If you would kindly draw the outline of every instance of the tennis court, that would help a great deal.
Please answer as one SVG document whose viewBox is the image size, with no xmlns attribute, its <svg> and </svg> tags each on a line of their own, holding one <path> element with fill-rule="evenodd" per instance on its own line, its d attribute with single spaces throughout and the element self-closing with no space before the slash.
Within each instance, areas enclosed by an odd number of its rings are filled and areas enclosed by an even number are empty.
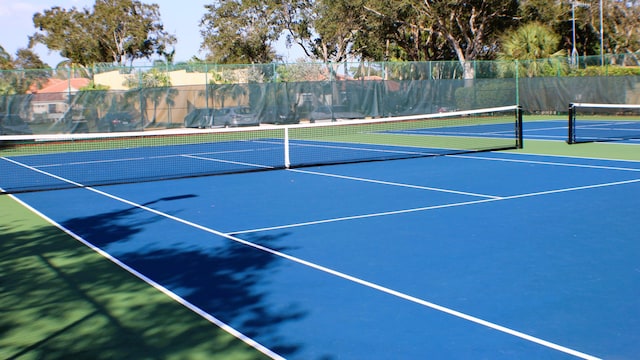
<svg viewBox="0 0 640 360">
<path fill-rule="evenodd" d="M 291 144 L 290 161 L 298 162 L 294 148 L 312 149 L 300 168 L 236 157 L 247 152 L 263 154 L 274 146 L 280 159 L 280 137 L 240 140 L 267 145 L 259 150 L 234 147 L 213 152 L 194 148 L 176 157 L 185 163 L 216 164 L 215 173 L 220 172 L 220 164 L 255 168 L 256 163 L 278 170 L 203 176 L 188 166 L 191 177 L 154 181 L 167 175 L 153 171 L 153 181 L 133 182 L 128 178 L 148 175 L 148 171 L 126 173 L 107 187 L 100 174 L 117 171 L 106 166 L 95 166 L 96 158 L 112 165 L 111 150 L 80 151 L 72 162 L 62 164 L 57 154 L 3 156 L 1 169 L 33 180 L 30 184 L 6 178 L 1 188 L 15 191 L 9 196 L 30 208 L 164 296 L 247 344 L 246 358 L 266 357 L 299 359 L 478 358 L 504 359 L 633 358 L 640 351 L 639 252 L 640 162 L 606 159 L 606 154 L 596 157 L 529 154 L 526 148 L 512 151 L 476 152 L 468 150 L 485 149 L 489 138 L 493 147 L 517 147 L 517 127 L 512 127 L 510 141 L 500 135 L 506 130 L 483 118 L 473 132 L 473 149 L 447 149 L 446 156 L 430 156 L 444 148 L 437 143 L 454 131 L 456 138 L 464 138 L 471 128 L 458 125 L 437 128 L 438 140 L 431 139 L 435 129 L 377 129 L 364 141 L 352 141 L 355 135 L 331 132 L 329 142 L 312 142 L 305 134 Z M 524 136 L 561 136 L 566 141 L 566 124 L 535 122 L 524 126 Z M 364 162 L 347 157 L 339 160 L 348 164 L 315 166 L 318 148 L 342 154 L 361 153 L 365 146 L 367 151 Z M 99 178 L 95 185 L 76 175 L 78 166 Z M 133 169 L 155 168 L 156 160 L 145 156 Z M 27 350 L 16 348 L 6 354 L 40 353 L 37 345 Z M 55 347 L 55 336 L 49 336 L 41 348 Z M 633 144 L 610 144 L 637 153 Z M 430 139 L 419 150 L 412 141 Z M 396 143 L 373 147 L 382 138 Z M 120 159 L 138 159 L 141 154 L 127 154 Z M 175 153 L 152 156 L 176 158 Z M 129 311 L 145 311 L 142 305 Z"/>
</svg>

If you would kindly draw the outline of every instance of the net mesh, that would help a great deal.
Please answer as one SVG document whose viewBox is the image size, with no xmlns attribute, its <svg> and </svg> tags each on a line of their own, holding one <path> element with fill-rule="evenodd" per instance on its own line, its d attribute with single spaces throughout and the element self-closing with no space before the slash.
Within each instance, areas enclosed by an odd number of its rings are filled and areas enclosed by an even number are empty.
<svg viewBox="0 0 640 360">
<path fill-rule="evenodd" d="M 569 113 L 568 136 L 568 143 L 572 144 L 577 143 L 605 141 L 618 141 L 634 139 L 640 139 L 640 105 L 622 104 L 600 104 L 574 103 L 570 105 Z"/>
<path fill-rule="evenodd" d="M 296 167 L 396 159 L 515 148 L 522 146 L 522 118 L 519 106 L 509 106 L 480 110 L 360 120 L 327 120 L 310 123 L 290 125 L 265 125 L 228 129 L 177 129 L 137 132 L 0 136 L 0 189 L 5 193 L 10 193 L 137 182 Z"/>
</svg>

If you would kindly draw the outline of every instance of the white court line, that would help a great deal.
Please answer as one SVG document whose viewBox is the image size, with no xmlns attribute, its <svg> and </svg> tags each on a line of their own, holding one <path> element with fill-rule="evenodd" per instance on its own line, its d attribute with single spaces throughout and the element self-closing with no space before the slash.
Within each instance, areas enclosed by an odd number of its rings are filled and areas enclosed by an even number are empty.
<svg viewBox="0 0 640 360">
<path fill-rule="evenodd" d="M 524 132 L 534 132 L 538 131 L 555 130 L 566 130 L 566 125 L 564 126 L 558 126 L 542 128 L 535 128 L 527 129 L 523 129 Z"/>
<path fill-rule="evenodd" d="M 496 196 L 483 194 L 474 193 L 452 190 L 447 189 L 430 187 L 415 185 L 400 183 L 377 180 L 333 174 L 320 172 L 311 171 L 296 169 L 291 169 L 288 171 L 294 172 L 338 178 L 379 184 L 410 188 L 426 190 L 463 195 L 486 198 L 498 199 L 502 198 L 500 196 Z"/>
<path fill-rule="evenodd" d="M 62 163 L 52 164 L 34 165 L 35 168 L 60 167 L 63 166 L 79 165 L 94 164 L 111 163 L 135 161 L 173 158 L 188 157 L 196 157 L 200 155 L 208 155 L 231 154 L 260 151 L 269 151 L 280 148 L 275 148 L 255 149 L 250 149 L 232 150 L 208 152 L 204 152 L 189 154 L 173 154 L 153 156 L 143 157 L 120 158 L 105 160 L 96 160 Z M 205 158 L 197 158 L 200 159 L 207 159 Z"/>
<path fill-rule="evenodd" d="M 471 159 L 494 161 L 504 162 L 523 163 L 543 165 L 557 166 L 572 167 L 596 169 L 613 170 L 636 172 L 640 172 L 640 168 L 617 167 L 611 166 L 593 165 L 577 164 L 562 162 L 539 161 L 535 160 L 510 159 L 508 158 L 498 158 L 486 157 L 478 155 L 448 155 L 448 157 Z M 612 161 L 611 159 L 596 159 L 599 160 L 607 160 Z M 581 158 L 586 159 L 593 160 L 592 158 Z M 542 155 L 536 154 L 532 154 L 535 155 L 540 156 Z M 627 161 L 625 160 L 618 160 L 621 161 Z"/>
<path fill-rule="evenodd" d="M 358 278 L 306 260 L 301 259 L 261 245 L 244 240 L 151 208 L 91 187 L 85 187 L 78 183 L 9 159 L 3 158 L 18 165 L 69 183 L 95 193 L 174 221 L 236 242 L 320 271 L 366 287 L 374 289 L 399 298 L 445 313 L 509 335 L 547 347 L 551 349 L 585 359 L 595 360 L 599 358 L 528 334 L 439 305 L 374 283 L 363 279 Z M 106 258 L 110 260 L 185 306 L 266 355 L 274 359 L 282 359 L 282 357 L 231 327 L 157 283 L 106 253 L 33 209 L 38 214 L 53 224 L 93 249 Z M 481 201 L 498 201 L 498 199 L 486 199 Z"/>
<path fill-rule="evenodd" d="M 430 154 L 429 152 L 417 151 L 397 150 L 393 147 L 424 149 L 418 146 L 400 145 L 394 145 L 374 144 L 362 143 L 362 147 L 358 147 L 342 145 L 332 145 L 325 143 L 316 144 L 309 142 L 313 140 L 302 140 L 296 139 L 290 142 L 290 146 L 295 147 L 307 147 L 320 148 L 344 150 L 351 150 L 368 152 L 389 153 L 394 154 L 421 155 Z M 263 143 L 274 143 L 267 141 L 256 141 Z M 330 142 L 333 144 L 337 144 L 340 142 Z M 308 142 L 299 142 L 301 141 L 310 141 Z"/>
<path fill-rule="evenodd" d="M 551 140 L 555 141 L 560 140 L 566 140 L 568 136 L 565 136 L 543 135 L 526 134 L 525 139 L 538 140 L 538 141 Z"/>
<path fill-rule="evenodd" d="M 383 134 L 386 134 L 396 136 L 415 136 L 415 137 L 432 135 L 446 137 L 460 137 L 460 136 L 472 138 L 479 138 L 483 139 L 490 135 L 509 134 L 513 134 L 514 131 L 505 131 L 483 132 L 453 132 L 445 130 L 446 131 L 424 130 L 399 130 L 395 131 L 391 131 Z M 505 137 L 500 140 L 511 139 L 511 137 Z"/>
<path fill-rule="evenodd" d="M 216 162 L 233 164 L 246 166 L 251 167 L 269 169 L 276 169 L 272 166 L 269 166 L 257 164 L 247 163 L 228 160 L 217 159 L 213 158 L 209 158 L 197 156 L 189 155 L 180 155 L 183 157 L 191 158 L 201 160 Z"/>
<path fill-rule="evenodd" d="M 39 216 L 90 248 L 99 254 L 122 268 L 151 286 L 210 322 L 214 324 L 241 341 L 273 359 L 284 360 L 284 358 L 227 324 L 156 282 L 99 248 L 50 218 L 19 199 L 11 193 L 9 196 Z M 179 218 L 159 212 L 147 207 L 115 196 L 90 187 L 86 187 L 78 183 L 46 172 L 3 157 L 6 160 L 18 165 L 82 188 L 124 203 L 174 220 Z"/>
<path fill-rule="evenodd" d="M 462 206 L 497 201 L 505 198 L 492 198 L 490 199 L 486 199 L 463 202 L 437 205 L 424 207 L 405 209 L 393 211 L 365 214 L 320 220 L 297 223 L 261 228 L 235 231 L 231 231 L 226 234 L 230 235 L 236 235 L 241 234 L 276 230 L 314 225 L 346 221 L 368 218 L 378 217 L 402 214 L 425 211 L 445 208 Z"/>
<path fill-rule="evenodd" d="M 297 139 L 291 141 L 290 144 L 293 147 L 311 147 L 332 149 L 345 150 L 353 150 L 370 152 L 391 153 L 389 154 L 415 155 L 423 157 L 428 156 L 442 156 L 442 153 L 433 153 L 422 151 L 417 151 L 397 150 L 393 148 L 405 148 L 409 149 L 414 148 L 418 150 L 424 150 L 429 149 L 420 146 L 410 145 L 376 144 L 368 143 L 362 143 L 363 147 L 357 147 L 338 145 L 318 144 L 299 142 L 297 141 L 307 141 L 311 142 L 313 140 L 303 140 Z M 421 136 L 414 134 L 383 133 L 386 135 L 394 135 Z M 276 143 L 269 141 L 255 141 L 261 143 Z M 340 142 L 333 142 L 334 144 L 338 144 Z M 377 146 L 381 148 L 373 148 Z M 387 150 L 383 148 L 387 146 Z M 439 148 L 443 150 L 447 148 Z M 364 147 L 366 146 L 372 146 L 370 147 Z"/>
<path fill-rule="evenodd" d="M 278 225 L 269 227 L 231 231 L 228 234 L 236 235 L 250 233 L 276 230 L 322 224 L 368 218 L 394 215 L 432 210 L 451 207 L 455 207 L 502 200 L 507 200 L 572 191 L 582 190 L 640 182 L 640 179 L 606 183 L 561 189 L 508 196 L 503 197 L 471 193 L 459 192 L 451 190 L 418 186 L 353 177 L 339 175 L 328 173 L 292 169 L 288 171 L 324 176 L 342 178 L 352 180 L 369 182 L 420 189 L 483 197 L 488 199 L 445 204 L 384 212 L 364 214 L 289 224 Z M 535 164 L 587 168 L 640 172 L 640 169 L 619 167 L 588 165 L 566 163 L 511 159 L 503 158 L 495 158 L 467 155 L 450 155 L 450 157 L 469 159 Z"/>
<path fill-rule="evenodd" d="M 580 120 L 578 120 L 578 124 L 576 124 L 576 128 L 579 129 L 587 129 L 585 128 L 596 130 L 601 130 L 600 127 L 606 127 L 601 129 L 603 130 L 607 130 L 616 129 L 617 126 L 622 125 L 637 125 L 638 123 L 637 122 L 629 121 L 612 122 L 612 121 L 586 125 L 588 124 L 584 122 L 580 122 Z M 608 126 L 616 126 L 612 128 L 605 128 Z M 637 130 L 637 128 L 631 128 L 631 130 Z"/>
<path fill-rule="evenodd" d="M 426 211 L 445 208 L 471 205 L 475 204 L 509 200 L 530 197 L 591 189 L 635 183 L 640 183 L 640 179 L 633 179 L 622 181 L 597 184 L 568 188 L 543 191 L 539 192 L 521 194 L 502 197 L 454 203 L 406 209 L 393 211 L 365 214 L 336 218 L 282 225 L 270 227 L 232 231 L 228 232 L 229 235 L 234 235 L 257 232 L 276 230 L 322 224 L 360 219 L 386 216 Z"/>
</svg>

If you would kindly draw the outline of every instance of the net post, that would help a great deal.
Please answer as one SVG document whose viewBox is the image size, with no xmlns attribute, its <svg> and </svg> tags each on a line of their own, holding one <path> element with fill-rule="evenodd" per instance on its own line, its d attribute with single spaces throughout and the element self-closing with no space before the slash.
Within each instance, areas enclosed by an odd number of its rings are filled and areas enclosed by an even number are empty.
<svg viewBox="0 0 640 360">
<path fill-rule="evenodd" d="M 569 104 L 568 113 L 568 136 L 567 143 L 570 144 L 575 144 L 575 106 L 574 102 Z"/>
<path fill-rule="evenodd" d="M 520 104 L 516 110 L 516 148 L 521 150 L 524 146 L 523 137 L 523 108 Z"/>
<path fill-rule="evenodd" d="M 289 127 L 285 126 L 283 130 L 284 130 L 284 165 L 286 169 L 289 169 L 291 164 L 290 162 L 290 158 L 289 137 Z"/>
</svg>

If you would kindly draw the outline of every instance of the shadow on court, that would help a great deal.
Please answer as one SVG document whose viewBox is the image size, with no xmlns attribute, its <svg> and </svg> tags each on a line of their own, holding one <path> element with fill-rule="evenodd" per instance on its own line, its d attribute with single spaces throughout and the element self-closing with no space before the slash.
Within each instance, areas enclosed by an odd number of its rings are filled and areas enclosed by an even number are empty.
<svg viewBox="0 0 640 360">
<path fill-rule="evenodd" d="M 228 324 L 240 324 L 244 334 L 250 337 L 275 333 L 275 329 L 283 322 L 298 319 L 305 315 L 292 309 L 275 312 L 265 302 L 264 284 L 268 282 L 268 277 L 283 260 L 265 252 L 256 250 L 229 240 L 218 241 L 215 246 L 210 244 L 216 236 L 199 230 L 185 229 L 174 234 L 164 233 L 161 223 L 164 218 L 132 206 L 122 209 L 68 220 L 62 225 L 91 243 L 104 249 L 119 248 L 114 255 L 129 266 L 219 319 Z M 281 355 L 293 355 L 297 346 L 285 345 L 274 338 L 270 349 Z M 275 236 L 262 236 L 251 241 L 261 243 L 269 243 L 272 249 L 283 252 L 288 249 L 277 246 L 278 240 L 287 234 Z M 160 202 L 192 198 L 197 195 L 182 195 L 161 198 L 141 205 L 149 207 Z"/>
<path fill-rule="evenodd" d="M 4 217 L 0 230 L 0 307 L 2 314 L 0 321 L 0 358 L 12 359 L 23 358 L 73 358 L 78 359 L 159 358 L 256 359 L 264 356 L 167 297 L 29 212 L 9 198 L 0 196 L 0 216 Z M 251 293 L 251 285 L 260 280 L 260 272 L 268 269 L 268 259 L 247 259 L 243 262 L 236 263 L 240 255 L 231 250 L 213 258 L 199 259 L 195 253 L 155 253 L 131 259 L 143 265 L 168 269 L 189 262 L 196 264 L 201 261 L 234 263 L 238 270 L 244 271 L 246 279 L 217 286 L 233 297 L 229 298 L 212 299 L 213 305 L 226 306 L 224 311 L 231 317 L 251 306 L 260 313 L 260 293 Z M 117 230 L 109 234 L 114 241 L 124 240 L 137 233 L 138 229 L 119 226 Z M 101 221 L 97 229 L 108 228 L 111 214 L 89 216 L 84 220 Z M 181 273 L 178 283 L 198 274 L 196 266 L 190 271 Z M 224 281 L 226 276 L 213 271 L 207 275 L 209 281 Z M 257 323 L 254 331 L 268 331 L 263 323 Z M 274 320 L 288 315 L 268 315 Z M 205 289 L 200 289 L 200 297 L 205 298 Z M 164 276 L 171 276 L 172 271 L 166 271 Z M 80 224 L 84 219 L 76 219 Z"/>
</svg>

